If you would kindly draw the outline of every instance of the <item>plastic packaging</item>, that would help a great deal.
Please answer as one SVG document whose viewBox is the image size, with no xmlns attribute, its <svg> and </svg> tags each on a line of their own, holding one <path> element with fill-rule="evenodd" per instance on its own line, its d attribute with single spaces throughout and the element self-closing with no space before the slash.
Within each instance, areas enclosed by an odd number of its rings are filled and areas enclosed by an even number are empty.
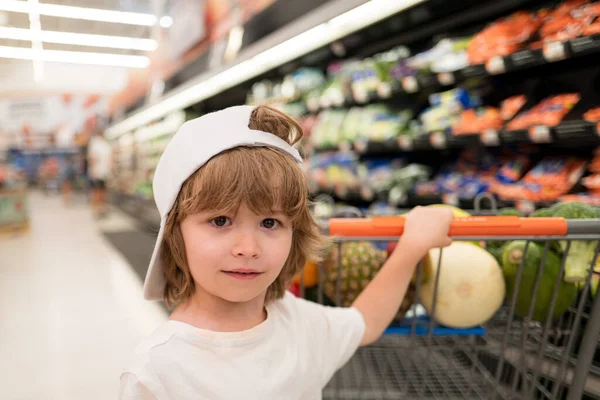
<svg viewBox="0 0 600 400">
<path fill-rule="evenodd" d="M 558 125 L 563 118 L 575 105 L 579 100 L 581 96 L 577 93 L 568 93 L 553 96 L 545 99 L 537 105 L 530 109 L 520 113 L 513 120 L 508 123 L 507 128 L 511 130 L 527 129 L 531 126 L 536 125 L 554 126 Z"/>
</svg>

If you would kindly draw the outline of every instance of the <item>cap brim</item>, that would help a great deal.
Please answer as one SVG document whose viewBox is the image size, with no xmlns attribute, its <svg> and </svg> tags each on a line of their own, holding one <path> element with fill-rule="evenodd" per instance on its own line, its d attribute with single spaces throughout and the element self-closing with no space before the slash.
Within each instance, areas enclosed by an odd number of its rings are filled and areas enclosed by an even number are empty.
<svg viewBox="0 0 600 400">
<path fill-rule="evenodd" d="M 164 276 L 163 265 L 161 257 L 161 250 L 164 233 L 164 229 L 166 218 L 161 219 L 160 227 L 156 242 L 144 283 L 143 293 L 145 300 L 163 300 L 164 290 L 166 282 Z"/>
</svg>

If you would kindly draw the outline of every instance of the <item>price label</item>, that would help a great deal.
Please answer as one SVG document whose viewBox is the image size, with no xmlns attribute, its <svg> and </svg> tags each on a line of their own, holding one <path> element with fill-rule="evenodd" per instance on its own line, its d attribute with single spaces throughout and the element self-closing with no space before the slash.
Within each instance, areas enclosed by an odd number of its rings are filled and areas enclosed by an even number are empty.
<svg viewBox="0 0 600 400">
<path fill-rule="evenodd" d="M 407 76 L 402 79 L 402 86 L 404 90 L 408 93 L 416 93 L 419 89 L 419 85 L 417 80 L 416 77 L 412 76 Z"/>
<path fill-rule="evenodd" d="M 496 56 L 492 58 L 486 63 L 486 69 L 490 74 L 494 75 L 504 73 L 506 70 L 506 66 L 503 57 L 499 56 Z"/>
<path fill-rule="evenodd" d="M 450 205 L 457 206 L 459 205 L 459 201 L 458 196 L 454 193 L 447 193 L 442 196 L 442 200 L 444 204 Z"/>
<path fill-rule="evenodd" d="M 378 96 L 383 99 L 386 99 L 391 97 L 392 92 L 392 88 L 390 83 L 388 82 L 380 82 L 378 85 L 377 90 Z"/>
<path fill-rule="evenodd" d="M 400 135 L 398 138 L 398 142 L 399 146 L 402 150 L 409 151 L 413 149 L 414 145 L 413 139 L 411 136 L 405 135 Z"/>
<path fill-rule="evenodd" d="M 545 59 L 549 62 L 553 62 L 563 60 L 566 58 L 566 50 L 564 42 L 552 42 L 544 45 L 543 50 L 543 55 Z"/>
<path fill-rule="evenodd" d="M 354 146 L 357 152 L 362 153 L 366 152 L 368 145 L 366 140 L 362 139 L 357 139 L 355 142 Z"/>
<path fill-rule="evenodd" d="M 498 146 L 500 143 L 499 135 L 497 130 L 493 129 L 488 129 L 483 132 L 483 133 L 481 137 L 482 142 L 484 145 L 491 146 Z"/>
<path fill-rule="evenodd" d="M 429 136 L 430 144 L 435 148 L 442 149 L 446 147 L 446 135 L 442 132 L 434 132 Z"/>
<path fill-rule="evenodd" d="M 521 213 L 525 214 L 529 214 L 534 212 L 536 208 L 534 203 L 530 201 L 526 200 L 521 200 L 516 203 L 516 207 Z"/>
<path fill-rule="evenodd" d="M 537 143 L 550 143 L 552 140 L 550 132 L 550 128 L 547 126 L 541 125 L 539 126 L 532 126 L 529 130 L 529 136 L 532 142 Z"/>
<path fill-rule="evenodd" d="M 438 80 L 442 85 L 447 86 L 452 85 L 455 83 L 455 79 L 454 74 L 448 72 L 438 73 Z"/>
</svg>

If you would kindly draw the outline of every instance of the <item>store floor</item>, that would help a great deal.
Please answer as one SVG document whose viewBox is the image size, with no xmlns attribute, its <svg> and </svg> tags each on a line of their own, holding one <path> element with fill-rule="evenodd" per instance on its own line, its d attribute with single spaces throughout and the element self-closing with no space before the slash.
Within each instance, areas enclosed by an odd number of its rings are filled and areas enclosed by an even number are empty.
<svg viewBox="0 0 600 400">
<path fill-rule="evenodd" d="M 0 237 L 0 395 L 0 399 L 21 400 L 104 400 L 117 398 L 120 371 L 128 361 L 136 344 L 166 319 L 166 312 L 157 304 L 144 301 L 142 297 L 142 264 L 144 256 L 139 248 L 124 256 L 110 243 L 141 238 L 131 233 L 136 229 L 124 215 L 114 211 L 105 221 L 95 221 L 86 202 L 79 198 L 72 207 L 65 207 L 59 196 L 48 196 L 33 192 L 30 196 L 31 229 L 28 233 L 15 237 Z M 130 260 L 137 264 L 134 269 Z"/>
</svg>

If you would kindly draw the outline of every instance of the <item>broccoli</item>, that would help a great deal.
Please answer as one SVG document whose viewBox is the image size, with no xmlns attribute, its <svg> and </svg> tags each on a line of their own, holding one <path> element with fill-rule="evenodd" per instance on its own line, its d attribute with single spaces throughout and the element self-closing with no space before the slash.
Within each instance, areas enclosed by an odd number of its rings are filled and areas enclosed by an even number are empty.
<svg viewBox="0 0 600 400">
<path fill-rule="evenodd" d="M 541 218 L 552 217 L 552 210 L 549 208 L 543 208 L 537 210 L 530 215 L 530 217 L 537 218 Z"/>
<path fill-rule="evenodd" d="M 587 277 L 587 273 L 594 255 L 596 246 L 596 242 L 592 241 L 574 240 L 571 244 L 568 254 L 566 256 L 564 281 L 571 283 L 579 283 L 584 282 Z M 594 207 L 581 203 L 574 202 L 572 203 L 560 203 L 549 208 L 552 217 L 561 217 L 567 219 L 592 219 L 597 218 L 599 213 Z M 568 242 L 563 240 L 557 242 L 558 250 L 564 254 L 566 250 Z"/>
<path fill-rule="evenodd" d="M 498 213 L 499 216 L 512 216 L 523 217 L 523 214 L 518 210 L 515 208 L 507 207 L 499 210 Z"/>
</svg>

